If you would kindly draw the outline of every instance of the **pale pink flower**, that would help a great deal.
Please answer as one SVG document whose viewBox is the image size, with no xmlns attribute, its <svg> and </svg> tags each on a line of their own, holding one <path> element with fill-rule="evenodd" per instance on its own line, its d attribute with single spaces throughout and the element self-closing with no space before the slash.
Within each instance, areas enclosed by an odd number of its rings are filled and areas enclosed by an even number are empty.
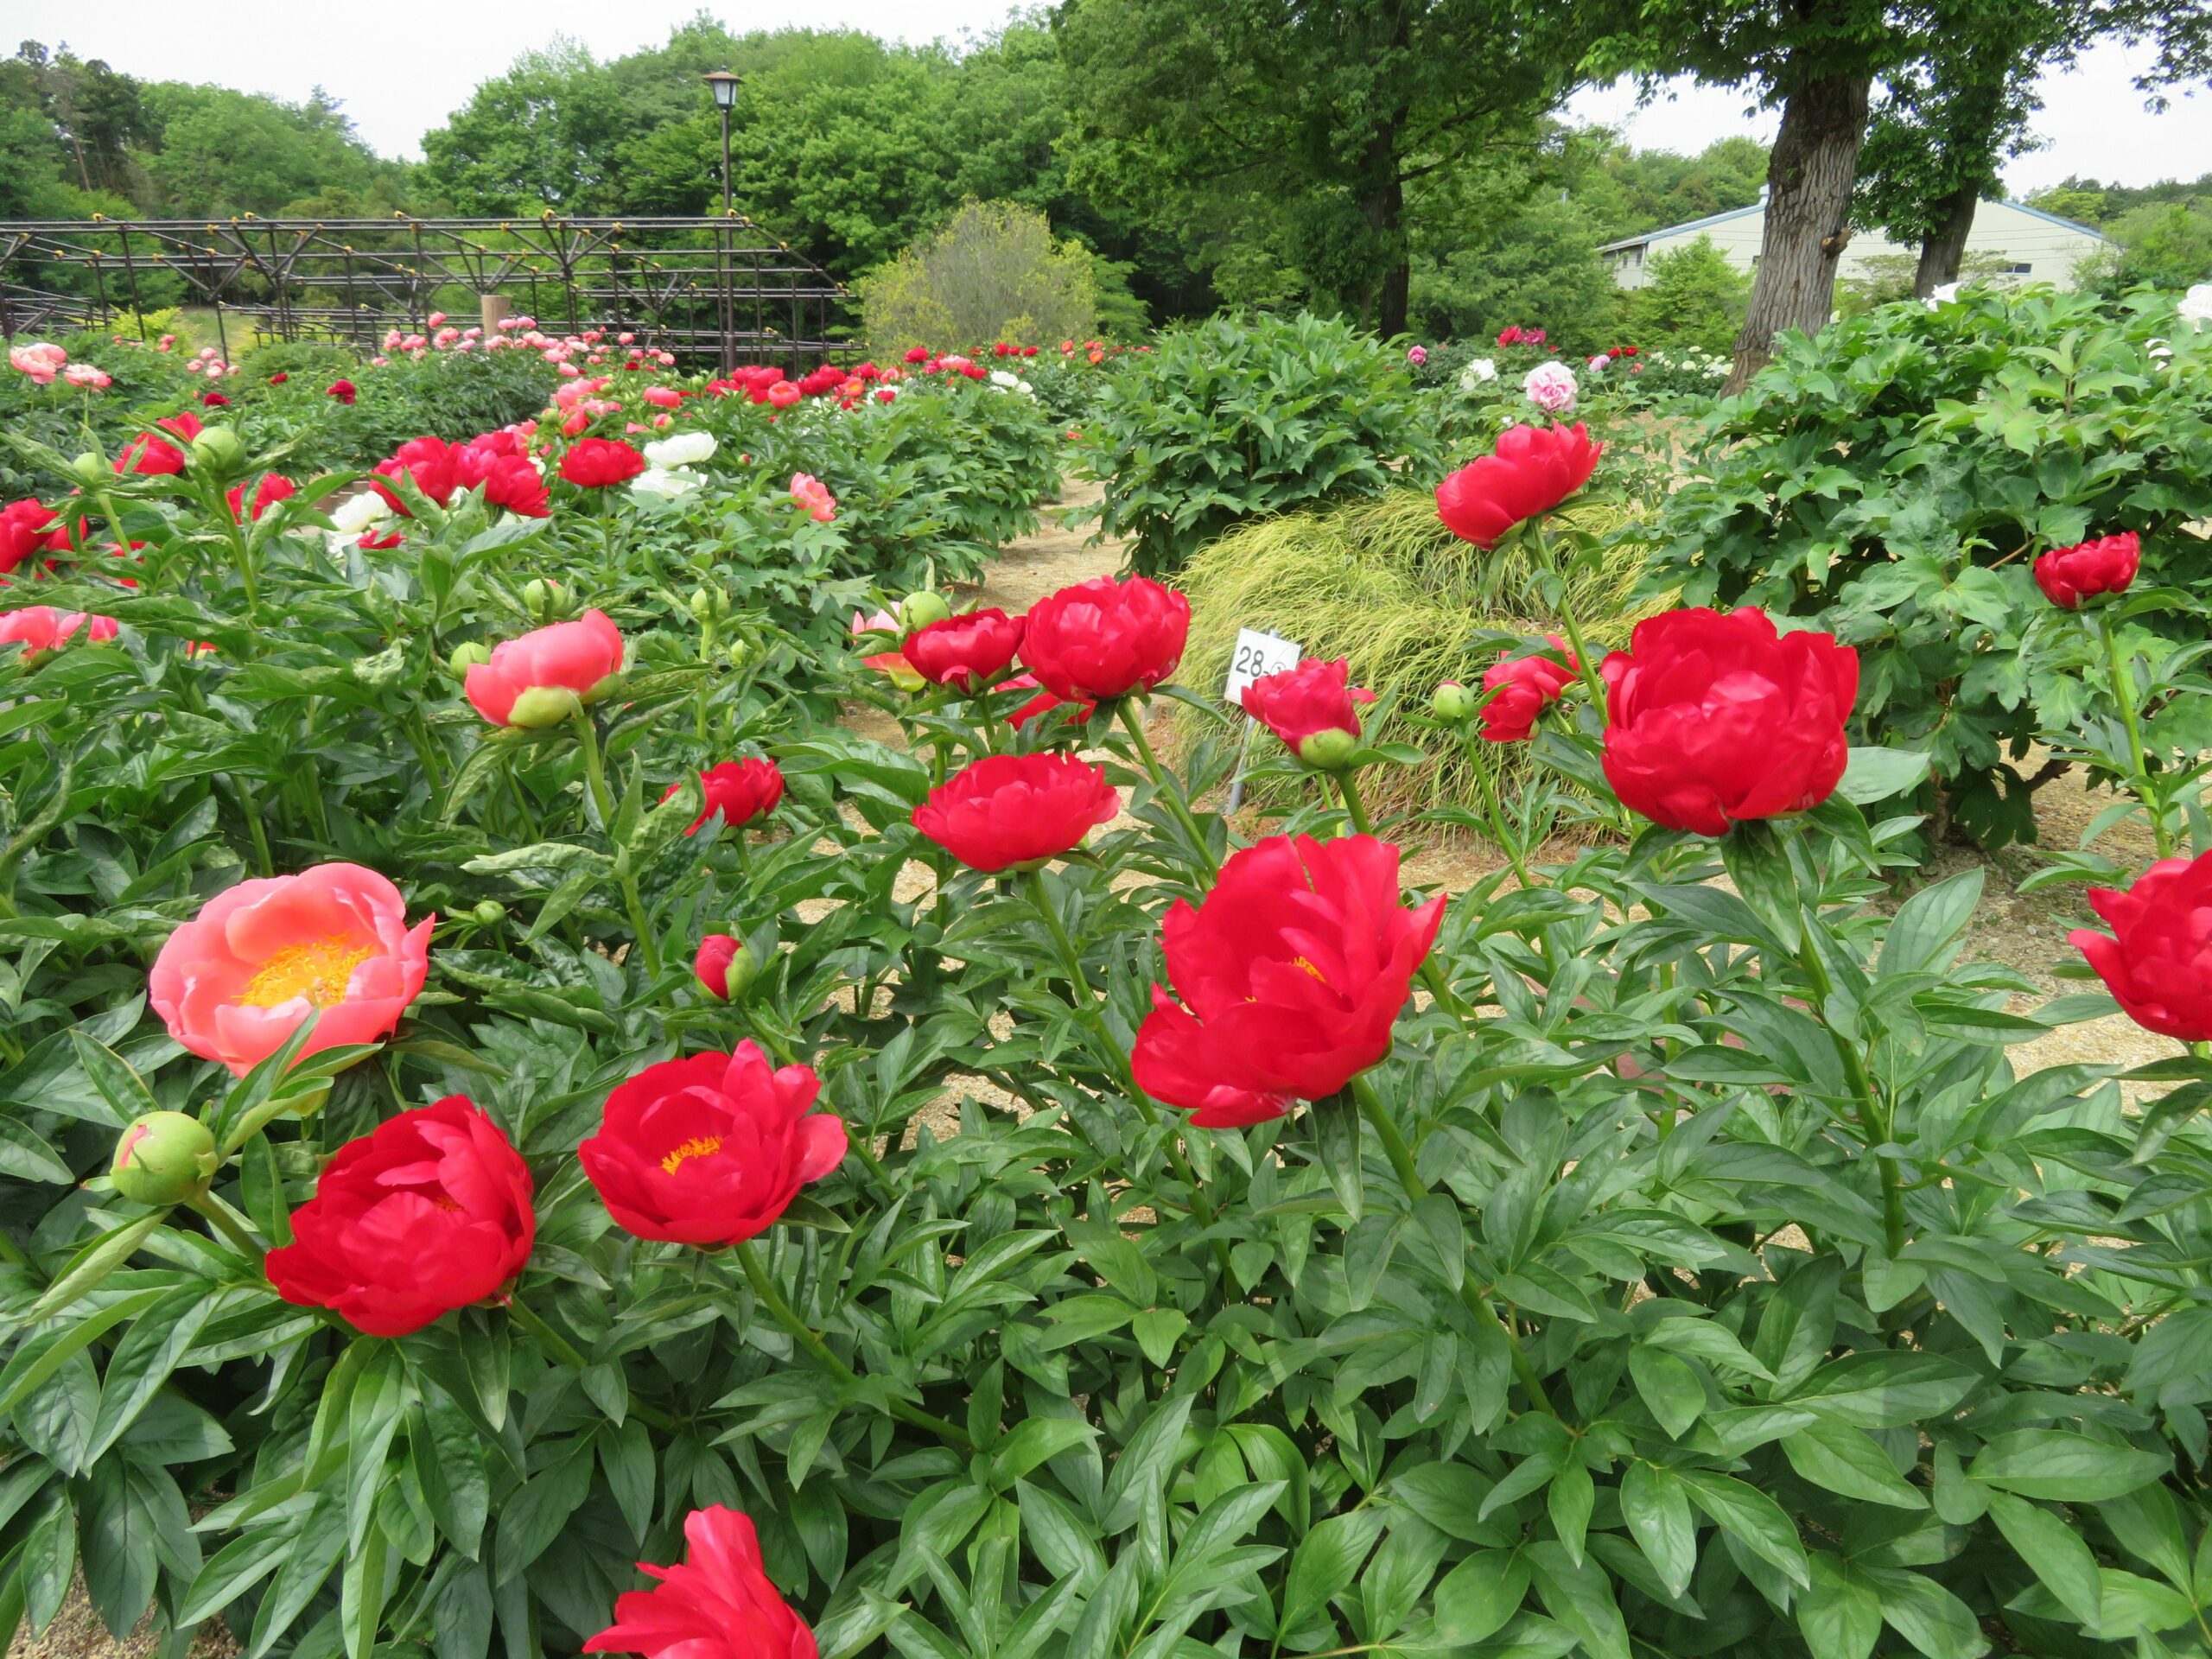
<svg viewBox="0 0 2212 1659">
<path fill-rule="evenodd" d="M 1547 360 L 1529 371 L 1523 380 L 1524 393 L 1539 408 L 1554 416 L 1567 414 L 1575 407 L 1579 385 L 1572 369 L 1558 360 Z"/>
<path fill-rule="evenodd" d="M 67 361 L 67 353 L 64 348 L 48 342 L 39 342 L 28 346 L 10 347 L 9 354 L 11 365 L 34 382 L 42 385 L 51 384 Z"/>
<path fill-rule="evenodd" d="M 93 391 L 104 390 L 112 385 L 112 378 L 97 366 L 89 363 L 74 363 L 66 365 L 62 372 L 64 377 L 71 385 Z"/>
<path fill-rule="evenodd" d="M 447 321 L 447 314 L 440 311 L 431 313 L 426 320 L 428 327 L 435 330 Z"/>
</svg>

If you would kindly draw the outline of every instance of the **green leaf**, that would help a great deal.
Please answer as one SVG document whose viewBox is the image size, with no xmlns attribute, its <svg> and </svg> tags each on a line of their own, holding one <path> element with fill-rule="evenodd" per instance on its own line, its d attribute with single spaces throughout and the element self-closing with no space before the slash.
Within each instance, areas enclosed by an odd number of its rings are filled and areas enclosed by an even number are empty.
<svg viewBox="0 0 2212 1659">
<path fill-rule="evenodd" d="M 991 1456 L 991 1483 L 1002 1491 L 1042 1465 L 1068 1451 L 1096 1440 L 1098 1430 L 1083 1420 L 1034 1416 L 1026 1418 L 1001 1440 Z"/>
<path fill-rule="evenodd" d="M 1708 1403 L 1706 1386 L 1693 1366 L 1675 1354 L 1638 1344 L 1629 1351 L 1629 1370 L 1639 1395 L 1669 1437 L 1679 1440 L 1695 1422 Z"/>
<path fill-rule="evenodd" d="M 1288 1567 L 1278 1630 L 1290 1631 L 1322 1609 L 1349 1586 L 1382 1531 L 1386 1516 L 1378 1509 L 1365 1508 L 1328 1517 L 1316 1523 L 1300 1543 Z"/>
<path fill-rule="evenodd" d="M 1802 1588 L 1808 1582 L 1805 1555 L 1795 1524 L 1774 1500 L 1745 1482 L 1707 1471 L 1687 1469 L 1677 1471 L 1697 1506 L 1739 1543 L 1780 1570 L 1789 1580 Z"/>
<path fill-rule="evenodd" d="M 1847 768 L 1836 792 L 1853 804 L 1866 805 L 1895 798 L 1917 787 L 1929 773 L 1930 758 L 1927 753 L 1885 748 L 1853 747 L 1849 750 Z"/>
<path fill-rule="evenodd" d="M 137 1071 L 111 1049 L 80 1029 L 73 1029 L 69 1034 L 83 1073 L 114 1113 L 113 1127 L 119 1128 L 140 1116 L 160 1109 L 159 1103 Z"/>
<path fill-rule="evenodd" d="M 1807 1481 L 1849 1498 L 1902 1509 L 1918 1510 L 1929 1507 L 1926 1497 L 1897 1473 L 1886 1455 L 1866 1433 L 1839 1421 L 1822 1419 L 1783 1437 L 1780 1443 L 1794 1470 Z"/>
<path fill-rule="evenodd" d="M 1484 1640 L 1504 1626 L 1520 1607 L 1529 1583 L 1529 1567 L 1521 1552 L 1499 1549 L 1478 1550 L 1458 1564 L 1433 1587 L 1433 1599 L 1438 1635 L 1452 1646 L 1469 1646 Z"/>
<path fill-rule="evenodd" d="M 1634 1539 L 1672 1594 L 1680 1596 L 1687 1591 L 1697 1563 L 1695 1528 L 1687 1492 L 1680 1478 L 1670 1470 L 1637 1459 L 1628 1465 L 1618 1490 L 1622 1511 Z"/>
<path fill-rule="evenodd" d="M 1987 1651 L 1989 1643 L 1971 1609 L 1955 1595 L 1922 1573 L 1892 1568 L 1869 1567 L 1862 1570 L 1880 1601 L 1884 1620 L 1929 1659 L 1978 1659 Z"/>
<path fill-rule="evenodd" d="M 1999 1491 L 1990 1493 L 1989 1513 L 2002 1535 L 2033 1574 L 2083 1627 L 2095 1632 L 2099 1627 L 2102 1592 L 2096 1560 L 2078 1531 L 2056 1515 L 2026 1500 Z"/>
<path fill-rule="evenodd" d="M 2172 1468 L 2170 1452 L 2106 1442 L 2069 1431 L 2044 1428 L 2014 1431 L 1990 1440 L 1967 1466 L 1968 1478 L 2024 1497 L 2083 1503 L 2117 1498 L 2164 1476 Z"/>
<path fill-rule="evenodd" d="M 1139 1312 L 1130 1322 L 1131 1330 L 1143 1352 L 1156 1368 L 1167 1369 L 1173 1357 L 1177 1342 L 1190 1323 L 1188 1316 L 1175 1307 L 1155 1307 Z"/>
<path fill-rule="evenodd" d="M 1814 1659 L 1867 1659 L 1881 1633 L 1882 1614 L 1880 1597 L 1863 1573 L 1845 1559 L 1821 1551 L 1808 1556 L 1811 1587 L 1796 1599 L 1793 1616 Z"/>
</svg>

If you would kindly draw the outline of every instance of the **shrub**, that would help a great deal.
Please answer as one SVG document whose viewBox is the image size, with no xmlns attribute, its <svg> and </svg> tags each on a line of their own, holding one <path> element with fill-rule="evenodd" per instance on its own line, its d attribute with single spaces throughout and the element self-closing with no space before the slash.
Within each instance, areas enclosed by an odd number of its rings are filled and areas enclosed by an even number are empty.
<svg viewBox="0 0 2212 1659">
<path fill-rule="evenodd" d="M 1316 503 L 1381 492 L 1401 476 L 1433 480 L 1439 465 L 1433 408 L 1412 386 L 1401 346 L 1385 346 L 1344 321 L 1302 314 L 1295 317 L 1226 315 L 1165 333 L 1153 353 L 1133 358 L 1101 391 L 1081 466 L 1105 485 L 1099 521 L 1105 533 L 1128 537 L 1131 566 L 1151 575 L 1177 570 L 1201 547 L 1242 518 Z"/>
<path fill-rule="evenodd" d="M 1955 303 L 1895 305 L 1834 324 L 1815 339 L 1790 336 L 1744 396 L 1719 406 L 1703 471 L 1657 503 L 1649 578 L 1694 603 L 1754 604 L 1826 627 L 1859 647 L 1865 671 L 1858 716 L 1867 740 L 1926 753 L 1961 825 L 1990 842 L 2033 836 L 2028 791 L 2016 766 L 2039 733 L 2069 729 L 2082 709 L 2072 663 L 2030 625 L 2048 613 L 2029 576 L 2037 553 L 2118 531 L 2140 532 L 2146 578 L 2207 594 L 2202 521 L 2212 516 L 2212 429 L 2204 391 L 2212 376 L 2212 330 L 2192 329 L 2170 298 L 2142 293 L 2113 303 L 2089 296 L 1969 289 Z M 2203 622 L 2192 608 L 2175 607 L 2134 619 L 2178 642 L 2203 638 Z M 2192 750 L 2194 736 L 2177 724 L 2172 747 Z"/>
<path fill-rule="evenodd" d="M 1085 337 L 1096 331 L 1097 305 L 1092 255 L 1077 243 L 1055 241 L 1045 215 L 1014 203 L 969 201 L 935 234 L 859 281 L 865 336 L 877 352 L 897 352 L 913 346 L 965 346 L 1005 340 L 1027 343 Z"/>
<path fill-rule="evenodd" d="M 1652 346 L 1663 341 L 1679 351 L 1730 352 L 1741 325 L 1751 287 L 1750 273 L 1739 270 L 1702 234 L 1685 246 L 1659 255 L 1651 261 L 1645 286 L 1625 295 L 1623 328 L 1639 346 Z"/>
</svg>

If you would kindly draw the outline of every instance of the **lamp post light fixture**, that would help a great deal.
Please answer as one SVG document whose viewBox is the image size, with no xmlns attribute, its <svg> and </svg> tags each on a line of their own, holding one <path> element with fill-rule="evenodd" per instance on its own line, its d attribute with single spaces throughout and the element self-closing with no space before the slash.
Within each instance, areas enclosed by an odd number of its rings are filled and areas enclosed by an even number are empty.
<svg viewBox="0 0 2212 1659">
<path fill-rule="evenodd" d="M 734 369 L 732 305 L 728 263 L 728 221 L 733 210 L 730 127 L 731 115 L 742 79 L 727 68 L 706 73 L 702 77 L 709 88 L 719 114 L 721 152 L 721 204 L 724 224 L 717 230 L 717 247 L 721 268 L 719 276 L 721 346 L 721 371 L 726 376 Z"/>
</svg>

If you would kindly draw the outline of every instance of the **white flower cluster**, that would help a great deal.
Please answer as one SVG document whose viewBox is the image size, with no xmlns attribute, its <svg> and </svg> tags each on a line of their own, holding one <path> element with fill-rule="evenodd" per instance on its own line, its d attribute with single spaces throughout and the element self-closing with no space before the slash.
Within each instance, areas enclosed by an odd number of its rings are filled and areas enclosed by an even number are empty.
<svg viewBox="0 0 2212 1659">
<path fill-rule="evenodd" d="M 988 375 L 988 383 L 996 390 L 1002 391 L 1014 391 L 1034 397 L 1034 390 L 1030 383 L 1008 371 L 994 369 Z"/>
<path fill-rule="evenodd" d="M 700 488 L 704 480 L 690 468 L 711 458 L 718 448 L 715 438 L 708 433 L 693 429 L 646 443 L 643 451 L 649 464 L 647 470 L 637 476 L 629 486 L 632 493 L 675 499 Z"/>
</svg>

